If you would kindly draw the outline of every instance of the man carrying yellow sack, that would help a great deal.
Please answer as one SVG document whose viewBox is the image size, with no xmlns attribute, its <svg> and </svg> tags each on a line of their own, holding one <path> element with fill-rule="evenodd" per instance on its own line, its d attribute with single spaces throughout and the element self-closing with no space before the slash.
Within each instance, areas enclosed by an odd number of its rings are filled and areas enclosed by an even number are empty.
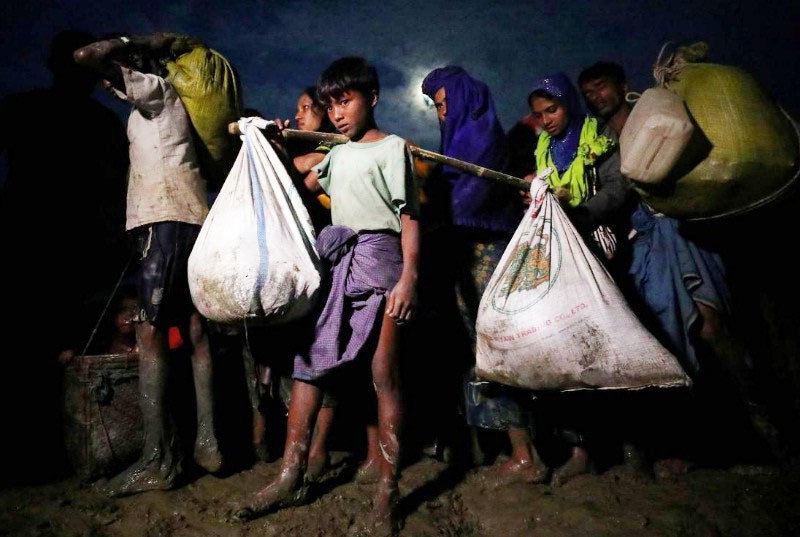
<svg viewBox="0 0 800 537">
<path fill-rule="evenodd" d="M 219 472 L 223 463 L 215 432 L 212 390 L 212 363 L 206 324 L 192 302 L 188 284 L 187 261 L 208 211 L 206 181 L 201 172 L 190 118 L 174 85 L 167 79 L 165 66 L 173 57 L 171 51 L 179 38 L 174 34 L 159 33 L 149 36 L 126 36 L 92 43 L 74 52 L 76 63 L 95 69 L 105 77 L 107 87 L 119 98 L 131 104 L 128 127 L 130 161 L 125 229 L 133 234 L 141 259 L 138 279 L 139 311 L 136 334 L 140 349 L 140 394 L 145 440 L 140 460 L 111 480 L 104 488 L 110 495 L 125 495 L 151 490 L 163 490 L 173 488 L 183 473 L 182 457 L 167 406 L 170 356 L 168 332 L 171 326 L 178 326 L 183 340 L 190 344 L 197 412 L 197 431 L 193 453 L 196 463 L 210 472 Z"/>
</svg>

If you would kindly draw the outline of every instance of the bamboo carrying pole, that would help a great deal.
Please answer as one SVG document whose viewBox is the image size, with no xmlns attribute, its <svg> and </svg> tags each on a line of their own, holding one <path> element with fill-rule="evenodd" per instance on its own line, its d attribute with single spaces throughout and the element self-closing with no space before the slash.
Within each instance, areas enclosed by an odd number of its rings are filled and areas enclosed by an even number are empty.
<svg viewBox="0 0 800 537">
<path fill-rule="evenodd" d="M 530 188 L 530 184 L 520 178 L 443 155 L 411 145 L 410 147 L 412 154 L 420 158 L 437 162 L 453 167 L 477 176 L 497 181 L 527 192 Z M 332 144 L 340 144 L 345 143 L 350 139 L 343 134 L 324 133 L 291 129 L 284 129 L 280 131 L 283 137 L 289 139 L 299 139 Z M 238 123 L 232 121 L 229 125 L 229 133 L 236 135 L 241 134 Z"/>
</svg>

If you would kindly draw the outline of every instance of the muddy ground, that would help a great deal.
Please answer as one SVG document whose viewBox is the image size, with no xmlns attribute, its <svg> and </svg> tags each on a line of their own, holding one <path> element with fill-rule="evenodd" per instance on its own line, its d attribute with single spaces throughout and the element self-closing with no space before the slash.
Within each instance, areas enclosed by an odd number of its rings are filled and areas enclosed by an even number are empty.
<svg viewBox="0 0 800 537">
<path fill-rule="evenodd" d="M 800 464 L 780 466 L 734 466 L 727 468 L 697 468 L 687 474 L 645 478 L 623 465 L 611 467 L 600 474 L 584 475 L 559 487 L 548 485 L 516 484 L 494 488 L 488 481 L 489 466 L 462 472 L 435 459 L 423 457 L 404 469 L 400 483 L 403 524 L 400 536 L 757 536 L 761 537 L 800 535 Z M 173 491 L 153 491 L 115 500 L 104 496 L 89 484 L 83 484 L 75 477 L 37 486 L 19 486 L 0 491 L 0 535 L 33 537 L 60 536 L 154 537 L 159 536 L 345 536 L 354 522 L 368 510 L 373 485 L 355 483 L 352 479 L 355 463 L 345 452 L 334 452 L 330 470 L 316 487 L 310 504 L 282 510 L 247 523 L 229 521 L 226 514 L 229 503 L 262 486 L 278 472 L 280 462 L 256 463 L 252 468 L 223 477 L 200 475 Z"/>
<path fill-rule="evenodd" d="M 742 316 L 731 327 L 745 339 L 752 356 L 760 394 L 787 441 L 790 455 L 780 463 L 766 464 L 747 456 L 736 438 L 725 438 L 729 423 L 721 417 L 741 414 L 715 389 L 703 390 L 714 411 L 701 419 L 685 440 L 703 452 L 702 462 L 689 473 L 644 477 L 624 465 L 612 464 L 597 473 L 581 476 L 561 486 L 521 484 L 494 487 L 488 478 L 490 466 L 462 470 L 426 456 L 410 456 L 400 479 L 402 537 L 587 536 L 736 536 L 779 537 L 800 535 L 800 313 L 797 307 L 798 283 L 796 263 L 788 261 L 789 244 L 783 230 L 796 228 L 797 209 L 780 213 L 774 209 L 743 220 L 738 229 L 750 232 L 709 234 L 736 237 L 727 248 L 732 286 L 737 292 L 734 310 Z M 144 493 L 120 499 L 109 499 L 73 474 L 49 479 L 59 462 L 52 454 L 59 439 L 57 376 L 45 374 L 50 361 L 8 360 L 17 369 L 2 376 L 8 383 L 21 384 L 16 391 L 1 389 L 2 446 L 12 452 L 0 458 L 0 536 L 43 537 L 55 536 L 130 537 L 247 536 L 342 537 L 369 509 L 373 486 L 353 482 L 357 459 L 348 449 L 335 449 L 332 468 L 314 489 L 308 505 L 286 509 L 246 523 L 228 521 L 228 505 L 263 486 L 278 474 L 280 459 L 258 463 L 242 462 L 222 477 L 196 472 L 173 491 Z M 408 370 L 413 373 L 407 386 L 409 428 L 420 428 L 437 407 L 425 398 L 442 390 L 442 378 L 457 378 L 445 364 L 434 370 L 452 350 L 411 360 Z M 231 460 L 247 461 L 249 405 L 241 385 L 242 371 L 233 369 L 220 382 L 236 388 L 218 392 L 237 396 L 220 398 L 218 407 Z M 678 423 L 698 414 L 696 406 L 668 408 Z M 49 398 L 51 412 L 40 411 L 43 396 Z"/>
<path fill-rule="evenodd" d="M 622 464 L 613 464 L 560 486 L 519 484 L 496 487 L 490 478 L 491 465 L 463 470 L 422 454 L 420 447 L 412 442 L 400 482 L 401 537 L 475 537 L 558 536 L 779 537 L 800 535 L 800 430 L 798 416 L 798 370 L 792 367 L 783 375 L 772 375 L 774 394 L 785 394 L 774 407 L 786 410 L 778 421 L 790 448 L 788 458 L 770 463 L 749 455 L 748 444 L 738 436 L 725 434 L 735 425 L 721 418 L 739 414 L 716 390 L 706 391 L 714 412 L 701 418 L 686 441 L 702 451 L 697 467 L 685 474 L 657 474 L 647 477 Z M 187 479 L 173 491 L 144 493 L 124 498 L 108 498 L 70 472 L 53 479 L 44 466 L 56 464 L 51 443 L 34 443 L 37 423 L 49 423 L 44 419 L 28 419 L 27 433 L 4 437 L 4 447 L 15 447 L 18 454 L 0 458 L 0 536 L 39 537 L 156 537 L 235 536 L 342 537 L 369 511 L 374 486 L 353 481 L 359 457 L 351 448 L 364 444 L 352 427 L 334 425 L 332 467 L 313 489 L 309 504 L 276 512 L 246 523 L 229 520 L 229 505 L 266 485 L 279 472 L 280 434 L 271 445 L 275 458 L 269 462 L 248 462 L 250 417 L 243 389 L 220 391 L 239 394 L 235 401 L 220 397 L 223 450 L 234 464 L 226 474 L 215 476 L 190 469 Z M 409 385 L 409 429 L 418 430 L 434 406 L 422 405 L 423 395 L 434 388 Z M 788 347 L 781 355 L 792 356 L 791 365 L 796 364 L 796 345 L 794 337 L 775 339 Z M 682 424 L 697 408 L 670 409 Z M 244 377 L 238 369 L 229 373 L 232 385 Z M 191 422 L 193 408 L 186 406 L 183 421 Z M 191 440 L 193 431 L 187 428 L 182 436 Z M 53 431 L 46 439 L 59 440 Z"/>
<path fill-rule="evenodd" d="M 494 486 L 489 465 L 465 470 L 424 455 L 422 447 L 430 437 L 422 427 L 435 405 L 424 404 L 424 394 L 435 390 L 409 383 L 407 460 L 400 481 L 401 537 L 632 536 L 660 536 L 779 537 L 800 535 L 800 445 L 795 390 L 787 390 L 781 406 L 787 411 L 780 423 L 790 454 L 779 462 L 765 461 L 763 444 L 753 443 L 752 435 L 735 435 L 736 423 L 722 418 L 741 414 L 716 390 L 706 390 L 710 414 L 698 412 L 701 407 L 668 407 L 681 424 L 688 424 L 688 416 L 700 415 L 684 442 L 698 450 L 697 466 L 689 473 L 645 476 L 620 463 L 611 464 L 559 486 L 526 484 Z M 39 537 L 161 537 L 230 536 L 343 537 L 369 510 L 374 485 L 356 483 L 353 479 L 364 440 L 357 425 L 343 421 L 333 425 L 331 468 L 314 487 L 308 504 L 276 512 L 246 523 L 230 521 L 228 514 L 230 505 L 264 486 L 279 473 L 282 436 L 274 430 L 271 462 L 252 462 L 249 405 L 243 389 L 219 391 L 223 394 L 238 394 L 236 398 L 219 397 L 221 444 L 230 464 L 225 475 L 208 475 L 190 467 L 186 480 L 173 490 L 148 492 L 124 498 L 109 498 L 69 471 L 56 478 L 43 467 L 58 461 L 49 448 L 42 457 L 30 440 L 34 434 L 3 437 L 4 447 L 28 448 L 27 456 L 0 457 L 0 536 Z M 193 408 L 187 403 L 177 422 L 192 423 Z M 239 369 L 230 372 L 230 383 L 235 384 L 245 377 Z M 274 407 L 276 423 L 285 415 L 282 406 Z M 182 429 L 180 438 L 193 439 L 191 427 Z M 494 455 L 501 463 L 508 449 Z M 185 441 L 184 452 L 191 453 L 191 442 Z M 656 420 L 659 430 L 665 429 L 665 421 Z M 25 423 L 49 423 L 45 420 L 30 420 Z"/>
</svg>

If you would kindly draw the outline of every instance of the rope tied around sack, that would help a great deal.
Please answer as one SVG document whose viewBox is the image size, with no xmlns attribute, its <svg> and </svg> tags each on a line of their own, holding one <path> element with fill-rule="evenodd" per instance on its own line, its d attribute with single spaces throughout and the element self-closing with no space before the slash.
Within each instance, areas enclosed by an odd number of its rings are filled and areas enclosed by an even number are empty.
<svg viewBox="0 0 800 537">
<path fill-rule="evenodd" d="M 688 45 L 677 47 L 677 49 L 666 54 L 668 49 L 675 43 L 668 41 L 662 47 L 653 68 L 653 73 L 657 86 L 662 87 L 667 87 L 669 83 L 678 79 L 678 75 L 686 64 L 701 62 L 706 60 L 709 52 L 709 48 L 708 44 L 702 41 L 696 42 Z"/>
<path fill-rule="evenodd" d="M 630 91 L 625 94 L 625 101 L 631 104 L 635 104 L 641 97 L 643 93 L 632 91 Z"/>
</svg>

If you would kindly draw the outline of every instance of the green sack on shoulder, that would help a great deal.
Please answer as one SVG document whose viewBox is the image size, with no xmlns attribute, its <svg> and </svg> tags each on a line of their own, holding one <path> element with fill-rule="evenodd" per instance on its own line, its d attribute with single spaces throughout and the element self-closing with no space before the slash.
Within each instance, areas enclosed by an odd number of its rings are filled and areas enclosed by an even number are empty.
<svg viewBox="0 0 800 537">
<path fill-rule="evenodd" d="M 674 62 L 666 76 L 662 75 L 662 84 L 684 100 L 695 126 L 692 138 L 663 185 L 654 188 L 638 183 L 634 185 L 645 201 L 655 209 L 669 216 L 684 219 L 705 219 L 738 214 L 761 206 L 779 197 L 796 180 L 800 158 L 798 134 L 795 124 L 750 74 L 737 67 L 696 61 L 690 49 L 679 62 Z"/>
<path fill-rule="evenodd" d="M 200 141 L 197 148 L 202 170 L 212 190 L 218 190 L 227 176 L 236 158 L 240 145 L 239 138 L 228 133 L 228 124 L 239 119 L 241 104 L 240 88 L 235 71 L 223 55 L 191 37 L 181 37 L 172 45 L 172 51 L 176 58 L 167 64 L 168 78 L 180 96 Z"/>
</svg>

